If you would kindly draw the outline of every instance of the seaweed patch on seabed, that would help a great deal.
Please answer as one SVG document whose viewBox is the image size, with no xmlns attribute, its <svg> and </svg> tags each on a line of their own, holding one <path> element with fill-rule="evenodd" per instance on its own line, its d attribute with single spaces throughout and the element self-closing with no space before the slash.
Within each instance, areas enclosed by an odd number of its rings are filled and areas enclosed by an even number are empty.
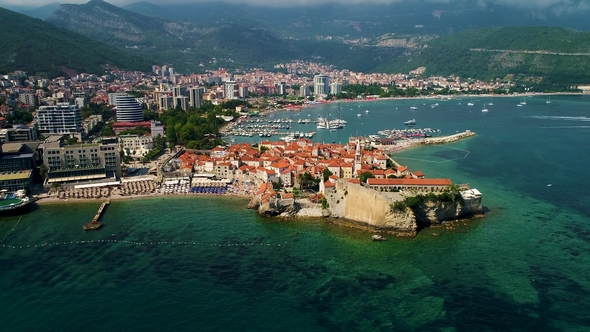
<svg viewBox="0 0 590 332">
<path fill-rule="evenodd" d="M 586 312 L 581 315 L 579 309 L 579 303 L 585 303 L 590 296 L 590 292 L 577 282 L 560 272 L 554 267 L 548 266 L 530 266 L 531 278 L 535 280 L 530 284 L 539 292 L 539 302 L 536 307 L 538 315 L 542 318 L 544 317 L 562 320 L 585 327 L 590 326 L 590 315 Z M 554 305 L 556 296 L 561 297 L 560 306 Z"/>
<path fill-rule="evenodd" d="M 572 237 L 580 239 L 586 243 L 590 243 L 590 229 L 586 228 L 579 224 L 574 223 L 566 225 L 566 228 L 572 232 L 573 236 Z"/>
</svg>

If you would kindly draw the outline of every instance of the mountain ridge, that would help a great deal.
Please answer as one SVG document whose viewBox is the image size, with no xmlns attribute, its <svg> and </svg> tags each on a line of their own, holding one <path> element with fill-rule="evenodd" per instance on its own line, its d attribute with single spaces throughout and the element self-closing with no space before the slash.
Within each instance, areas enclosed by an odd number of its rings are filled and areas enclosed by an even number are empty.
<svg viewBox="0 0 590 332">
<path fill-rule="evenodd" d="M 53 77 L 63 75 L 65 71 L 72 72 L 70 70 L 97 73 L 102 73 L 106 64 L 131 70 L 149 70 L 150 63 L 140 56 L 129 54 L 106 44 L 101 43 L 79 34 L 53 25 L 44 21 L 11 11 L 0 7 L 0 21 L 4 22 L 4 27 L 0 31 L 0 71 L 7 72 L 17 70 L 23 70 L 31 74 L 40 73 Z"/>
</svg>

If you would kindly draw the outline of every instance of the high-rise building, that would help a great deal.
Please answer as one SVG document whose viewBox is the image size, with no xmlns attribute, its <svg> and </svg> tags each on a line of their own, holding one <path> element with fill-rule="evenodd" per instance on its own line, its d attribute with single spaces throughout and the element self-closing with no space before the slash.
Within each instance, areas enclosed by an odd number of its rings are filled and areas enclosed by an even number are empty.
<svg viewBox="0 0 590 332">
<path fill-rule="evenodd" d="M 224 95 L 226 99 L 237 99 L 238 86 L 236 82 L 234 81 L 228 81 L 224 83 Z"/>
<path fill-rule="evenodd" d="M 173 98 L 175 99 L 178 97 L 183 96 L 187 96 L 187 88 L 184 86 L 175 86 L 172 88 Z"/>
<path fill-rule="evenodd" d="M 299 97 L 305 97 L 303 98 L 310 96 L 310 89 L 309 85 L 305 84 L 303 85 L 301 85 L 299 91 Z"/>
<path fill-rule="evenodd" d="M 203 87 L 194 87 L 189 89 L 189 106 L 193 107 L 198 108 L 202 106 L 202 101 L 203 93 L 205 92 L 205 88 Z"/>
<path fill-rule="evenodd" d="M 141 122 L 143 119 L 143 108 L 132 95 L 124 95 L 122 96 L 116 96 L 116 110 L 117 122 Z"/>
<path fill-rule="evenodd" d="M 169 109 L 173 108 L 172 104 L 172 100 L 171 96 L 167 93 L 163 93 L 165 94 L 159 94 L 158 101 L 158 110 L 161 111 L 169 110 Z"/>
<path fill-rule="evenodd" d="M 189 97 L 185 96 L 179 96 L 175 98 L 174 99 L 175 108 L 178 107 L 183 110 L 185 111 L 188 109 L 189 105 Z"/>
<path fill-rule="evenodd" d="M 249 95 L 248 86 L 242 85 L 238 87 L 238 94 L 240 98 L 245 98 L 249 97 Z"/>
<path fill-rule="evenodd" d="M 330 94 L 334 95 L 338 94 L 342 92 L 342 85 L 339 83 L 335 82 L 330 84 Z"/>
<path fill-rule="evenodd" d="M 108 93 L 108 104 L 111 106 L 116 106 L 116 97 L 119 96 L 126 96 L 127 94 L 128 93 L 118 92 L 116 93 Z"/>
<path fill-rule="evenodd" d="M 285 95 L 286 93 L 285 88 L 286 90 L 286 83 L 284 82 L 280 82 L 280 83 L 276 85 L 276 90 L 278 95 Z"/>
<path fill-rule="evenodd" d="M 36 115 L 38 122 L 40 133 L 56 133 L 73 134 L 82 132 L 82 115 L 78 105 L 70 105 L 67 103 L 58 103 L 53 106 L 41 106 L 38 110 Z"/>
<path fill-rule="evenodd" d="M 19 101 L 24 104 L 34 106 L 38 106 L 37 97 L 33 91 L 28 91 L 19 94 Z"/>
<path fill-rule="evenodd" d="M 329 93 L 329 77 L 325 75 L 317 75 L 315 76 L 314 77 L 314 95 L 317 97 L 324 97 L 328 95 Z"/>
</svg>

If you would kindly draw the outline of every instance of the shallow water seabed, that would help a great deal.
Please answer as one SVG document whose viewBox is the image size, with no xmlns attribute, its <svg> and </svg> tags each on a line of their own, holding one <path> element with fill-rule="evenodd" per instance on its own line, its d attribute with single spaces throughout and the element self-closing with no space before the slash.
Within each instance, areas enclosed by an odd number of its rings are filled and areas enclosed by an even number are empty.
<svg viewBox="0 0 590 332">
<path fill-rule="evenodd" d="M 82 225 L 93 217 L 100 203 L 40 206 L 26 215 L 0 219 L 0 247 L 0 305 L 5 309 L 0 321 L 5 330 L 24 331 L 35 329 L 252 330 L 268 329 L 289 331 L 362 330 L 585 330 L 590 325 L 589 294 L 590 213 L 583 175 L 589 156 L 579 150 L 590 134 L 585 128 L 567 130 L 543 127 L 563 126 L 563 120 L 528 118 L 533 115 L 585 116 L 588 103 L 578 98 L 555 97 L 549 106 L 531 99 L 517 113 L 509 98 L 497 100 L 485 116 L 444 102 L 436 109 L 397 115 L 449 131 L 471 128 L 479 135 L 444 147 L 420 147 L 393 156 L 417 159 L 402 162 L 413 170 L 421 170 L 429 177 L 449 177 L 456 183 L 468 183 L 482 191 L 487 215 L 455 230 L 427 229 L 414 238 L 374 243 L 366 232 L 324 223 L 320 220 L 283 221 L 261 218 L 240 199 L 197 197 L 159 198 L 112 202 L 102 220 L 105 226 L 97 232 L 83 232 Z M 383 115 L 373 131 L 381 130 L 392 108 L 385 103 L 370 108 L 370 116 Z M 451 147 L 471 152 L 465 158 L 457 151 Z M 89 327 L 88 312 L 94 316 Z"/>
</svg>

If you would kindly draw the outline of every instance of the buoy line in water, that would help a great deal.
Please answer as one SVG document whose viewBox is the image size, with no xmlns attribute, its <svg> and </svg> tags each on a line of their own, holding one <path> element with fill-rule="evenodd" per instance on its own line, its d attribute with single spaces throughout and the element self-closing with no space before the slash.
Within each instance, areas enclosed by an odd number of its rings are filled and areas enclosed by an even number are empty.
<svg viewBox="0 0 590 332">
<path fill-rule="evenodd" d="M 464 159 L 468 158 L 467 157 L 470 153 L 470 151 L 462 149 L 450 147 L 444 147 L 444 148 L 456 150 L 461 151 L 466 153 L 464 156 L 456 158 L 444 160 L 445 161 L 438 161 L 422 159 L 418 158 L 402 157 L 395 157 L 395 160 L 399 159 L 406 160 L 418 161 L 431 163 L 440 164 L 448 162 L 453 161 Z"/>
<path fill-rule="evenodd" d="M 278 247 L 282 246 L 288 242 L 280 243 L 256 243 L 252 242 L 248 243 L 210 243 L 186 241 L 166 241 L 144 242 L 121 240 L 84 240 L 82 241 L 50 242 L 42 243 L 44 244 L 26 245 L 14 245 L 2 244 L 1 248 L 14 249 L 18 249 L 37 248 L 73 245 L 90 244 L 107 244 L 120 243 L 132 245 L 143 246 L 166 245 L 180 245 L 193 246 L 216 247 L 243 247 L 250 246 L 267 247 L 271 246 Z"/>
<path fill-rule="evenodd" d="M 22 215 L 17 222 L 13 227 L 0 241 L 0 243 L 4 242 L 5 239 L 13 232 L 20 222 L 22 218 Z"/>
</svg>

